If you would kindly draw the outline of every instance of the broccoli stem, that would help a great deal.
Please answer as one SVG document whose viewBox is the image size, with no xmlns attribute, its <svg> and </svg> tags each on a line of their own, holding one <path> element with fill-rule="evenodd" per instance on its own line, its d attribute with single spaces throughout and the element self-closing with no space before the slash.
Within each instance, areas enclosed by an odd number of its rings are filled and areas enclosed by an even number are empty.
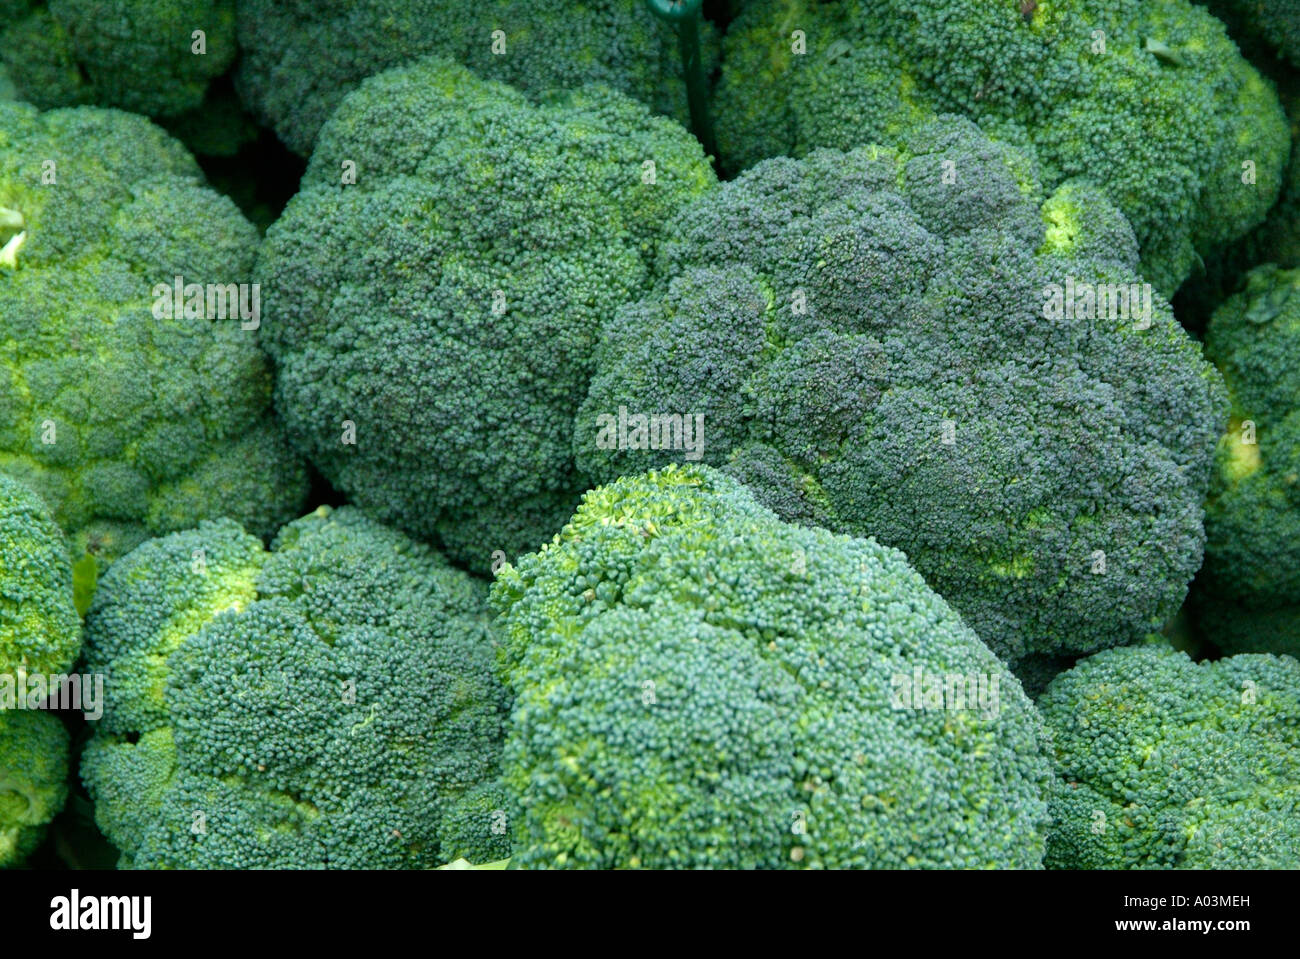
<svg viewBox="0 0 1300 959">
<path fill-rule="evenodd" d="M 699 37 L 699 24 L 702 0 L 646 0 L 648 7 L 654 15 L 675 27 L 678 36 L 687 91 L 692 131 L 703 146 L 705 153 L 716 162 L 717 153 L 711 117 L 708 108 L 707 95 L 702 68 Z"/>
</svg>

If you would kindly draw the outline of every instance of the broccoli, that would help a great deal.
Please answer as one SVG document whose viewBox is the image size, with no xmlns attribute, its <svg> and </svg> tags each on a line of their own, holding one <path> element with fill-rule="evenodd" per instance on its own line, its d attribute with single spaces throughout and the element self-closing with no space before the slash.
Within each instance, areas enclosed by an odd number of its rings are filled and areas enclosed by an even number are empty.
<svg viewBox="0 0 1300 959">
<path fill-rule="evenodd" d="M 1206 353 L 1222 370 L 1232 399 L 1232 419 L 1220 442 L 1207 507 L 1205 564 L 1194 585 L 1198 614 L 1208 636 L 1224 651 L 1288 653 L 1300 656 L 1300 270 L 1285 271 L 1268 264 L 1249 273 L 1244 289 L 1226 301 L 1213 315 L 1207 332 Z"/>
<path fill-rule="evenodd" d="M 256 271 L 265 296 L 267 347 L 277 364 L 276 404 L 293 439 L 332 484 L 355 502 L 420 538 L 438 537 L 453 560 L 485 571 L 497 549 L 511 556 L 537 547 L 560 528 L 587 485 L 574 473 L 570 448 L 573 416 L 585 392 L 601 320 L 619 304 L 646 292 L 664 222 L 681 205 L 715 182 L 698 143 L 677 124 L 604 87 L 588 87 L 535 105 L 507 86 L 478 79 L 463 67 L 433 58 L 371 78 L 347 98 L 325 127 L 299 192 L 267 234 Z"/>
<path fill-rule="evenodd" d="M 1296 0 L 1207 0 L 1208 8 L 1222 19 L 1233 33 L 1249 43 L 1263 43 L 1295 67 L 1300 67 L 1300 2 Z"/>
<path fill-rule="evenodd" d="M 270 550 L 226 519 L 145 543 L 107 570 L 86 621 L 86 666 L 105 675 L 110 696 L 80 767 L 103 833 L 122 851 L 124 868 L 428 868 L 461 857 L 483 862 L 509 857 L 509 845 L 475 787 L 495 779 L 508 700 L 492 669 L 497 647 L 487 613 L 485 585 L 448 566 L 437 553 L 351 508 L 321 509 L 283 528 Z"/>
<path fill-rule="evenodd" d="M 299 512 L 307 487 L 307 471 L 271 417 L 272 371 L 255 338 L 261 309 L 250 277 L 259 235 L 230 201 L 204 186 L 198 167 L 182 146 L 144 118 L 94 106 L 39 112 L 29 104 L 0 102 L 0 311 L 6 333 L 0 344 L 0 471 L 23 480 L 46 500 L 77 558 L 90 554 L 105 564 L 148 536 L 185 528 L 206 517 L 228 516 L 267 536 Z M 170 295 L 182 281 L 184 297 Z"/>
<path fill-rule="evenodd" d="M 211 81 L 225 72 L 235 59 L 235 1 L 231 0 L 51 0 L 48 4 L 10 0 L 11 15 L 3 21 L 9 26 L 0 35 L 0 60 L 9 68 L 21 98 L 46 109 L 87 104 L 115 107 L 156 117 L 173 117 L 199 107 Z"/>
<path fill-rule="evenodd" d="M 57 716 L 44 711 L 0 709 L 0 868 L 20 866 L 42 841 L 46 826 L 63 807 L 68 793 L 67 783 L 69 768 L 69 735 Z"/>
<path fill-rule="evenodd" d="M 684 122 L 687 102 L 676 41 L 672 30 L 654 17 L 642 0 L 417 0 L 395 6 L 385 0 L 241 0 L 238 27 L 241 59 L 235 76 L 242 96 L 289 148 L 303 155 L 310 154 L 319 130 L 345 95 L 366 77 L 424 55 L 439 55 L 466 65 L 485 78 L 502 81 L 536 96 L 553 87 L 573 88 L 588 83 L 604 83 Z M 705 72 L 715 66 L 718 44 L 705 23 Z"/>
<path fill-rule="evenodd" d="M 53 675 L 64 673 L 77 659 L 81 646 L 80 621 L 74 603 L 73 579 L 65 538 L 41 499 L 19 483 L 0 474 L 0 676 L 13 676 L 22 673 Z"/>
<path fill-rule="evenodd" d="M 1037 704 L 1052 733 L 1059 779 L 1051 800 L 1053 825 L 1048 837 L 1045 865 L 1052 868 L 1300 868 L 1300 663 L 1290 656 L 1243 654 L 1200 664 L 1168 646 L 1142 645 L 1104 651 L 1084 660 L 1052 682 Z"/>
<path fill-rule="evenodd" d="M 771 155 L 802 155 L 817 147 L 847 148 L 873 142 L 894 146 L 920 121 L 940 112 L 959 112 L 977 120 L 988 132 L 1037 155 L 1048 190 L 1071 178 L 1091 177 L 1129 218 L 1142 247 L 1142 272 L 1164 295 L 1171 295 L 1201 257 L 1262 221 L 1278 194 L 1289 149 L 1286 120 L 1272 88 L 1241 56 L 1218 20 L 1184 0 L 1071 0 L 1027 5 L 1019 0 L 947 0 L 941 3 L 788 0 L 752 0 L 727 32 L 717 99 L 717 135 L 724 165 L 737 171 Z"/>
<path fill-rule="evenodd" d="M 708 467 L 670 467 L 589 491 L 568 526 L 542 550 L 501 568 L 491 596 L 504 630 L 503 675 L 516 698 L 504 749 L 504 783 L 516 800 L 511 868 L 644 868 L 1037 867 L 1042 855 L 1051 764 L 1040 751 L 1040 722 L 1016 680 L 895 550 L 862 540 L 783 523 L 736 481 Z"/>
<path fill-rule="evenodd" d="M 604 327 L 591 386 L 576 421 L 574 452 L 579 469 L 600 483 L 665 462 L 697 459 L 737 476 L 784 519 L 877 539 L 900 550 L 994 651 L 1021 670 L 1023 657 L 1077 655 L 1140 638 L 1176 613 L 1202 557 L 1202 503 L 1227 406 L 1221 381 L 1159 295 L 1140 284 L 1133 231 L 1096 189 L 1072 181 L 1044 200 L 1025 157 L 987 139 L 967 120 L 950 117 L 914 131 L 901 153 L 872 147 L 765 161 L 682 210 L 668 229 L 678 237 L 664 246 L 665 276 L 652 296 L 618 310 Z"/>
</svg>

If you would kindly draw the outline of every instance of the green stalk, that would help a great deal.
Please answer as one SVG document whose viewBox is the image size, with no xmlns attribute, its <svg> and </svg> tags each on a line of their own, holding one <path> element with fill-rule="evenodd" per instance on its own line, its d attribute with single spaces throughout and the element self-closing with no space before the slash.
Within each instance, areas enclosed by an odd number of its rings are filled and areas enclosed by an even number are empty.
<svg viewBox="0 0 1300 959">
<path fill-rule="evenodd" d="M 708 107 L 707 94 L 702 65 L 699 36 L 699 24 L 703 0 L 646 0 L 647 5 L 654 15 L 675 27 L 678 37 L 687 91 L 690 117 L 693 132 L 702 145 L 706 154 L 716 161 L 717 153 L 712 123 Z"/>
</svg>

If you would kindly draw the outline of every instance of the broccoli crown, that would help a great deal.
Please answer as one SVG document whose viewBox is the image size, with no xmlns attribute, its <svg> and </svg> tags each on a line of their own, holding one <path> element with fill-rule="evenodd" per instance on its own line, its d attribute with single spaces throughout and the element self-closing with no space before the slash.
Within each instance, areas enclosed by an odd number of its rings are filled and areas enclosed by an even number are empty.
<svg viewBox="0 0 1300 959">
<path fill-rule="evenodd" d="M 504 676 L 516 697 L 505 746 L 503 779 L 515 798 L 512 868 L 602 868 L 1035 867 L 1041 859 L 1050 763 L 1039 751 L 1040 722 L 1016 680 L 895 550 L 862 540 L 783 523 L 737 482 L 712 468 L 673 466 L 590 491 L 567 527 L 543 549 L 501 569 L 491 595 L 505 632 Z"/>
<path fill-rule="evenodd" d="M 1291 657 L 1247 653 L 1199 665 L 1182 652 L 1153 644 L 1101 651 L 1055 679 L 1037 703 L 1052 734 L 1059 779 L 1051 800 L 1052 820 L 1045 862 L 1051 868 L 1300 868 L 1300 663 Z"/>
<path fill-rule="evenodd" d="M 1274 49 L 1294 66 L 1300 67 L 1300 2 L 1296 0 L 1207 0 L 1207 6 L 1228 25 L 1234 34 L 1249 42 L 1261 42 Z"/>
<path fill-rule="evenodd" d="M 672 225 L 679 239 L 664 246 L 665 276 L 652 296 L 618 310 L 603 331 L 590 390 L 576 420 L 574 451 L 579 469 L 601 482 L 661 463 L 697 459 L 741 477 L 783 519 L 876 538 L 901 550 L 995 652 L 1013 662 L 1031 654 L 1074 655 L 1137 639 L 1175 613 L 1202 558 L 1202 503 L 1225 404 L 1222 383 L 1160 296 L 1140 283 L 1131 228 L 1095 188 L 1073 181 L 1042 200 L 1028 161 L 962 119 L 947 118 L 915 131 L 902 152 L 871 148 L 765 161 L 681 211 Z"/>
<path fill-rule="evenodd" d="M 80 621 L 73 603 L 73 580 L 65 538 L 41 499 L 19 483 L 0 474 L 0 676 L 25 673 L 52 675 L 63 673 L 76 661 L 81 646 Z"/>
<path fill-rule="evenodd" d="M 69 735 L 57 716 L 44 711 L 0 709 L 0 868 L 19 866 L 41 842 L 47 825 L 62 808 L 67 797 L 67 783 L 69 768 Z"/>
<path fill-rule="evenodd" d="M 182 146 L 142 117 L 89 106 L 41 113 L 26 103 L 0 103 L 0 311 L 6 336 L 0 342 L 0 471 L 17 476 L 43 496 L 79 556 L 88 551 L 109 561 L 149 535 L 184 528 L 203 518 L 229 516 L 267 535 L 298 511 L 307 486 L 307 471 L 270 417 L 272 372 L 251 328 L 241 308 L 259 306 L 249 279 L 259 236 L 230 200 L 204 186 L 197 166 Z M 181 281 L 184 297 L 171 295 Z"/>
<path fill-rule="evenodd" d="M 538 546 L 558 530 L 586 487 L 574 473 L 570 448 L 572 419 L 586 388 L 600 323 L 616 306 L 645 292 L 664 223 L 675 210 L 714 182 L 698 142 L 678 126 L 608 88 L 590 87 L 535 106 L 520 93 L 446 61 L 426 60 L 372 77 L 347 98 L 323 130 L 300 191 L 268 234 L 257 266 L 267 306 L 268 348 L 277 362 L 276 402 L 291 436 L 334 486 L 384 519 L 423 539 L 437 535 L 455 560 L 485 569 L 497 548 L 513 555 Z"/>
<path fill-rule="evenodd" d="M 653 107 L 655 111 L 686 120 L 686 97 L 675 33 L 647 10 L 644 0 L 417 0 L 395 5 L 387 0 L 242 0 L 238 27 L 241 57 L 236 76 L 242 97 L 295 153 L 310 154 L 319 130 L 346 94 L 366 77 L 425 55 L 439 55 L 471 67 L 481 76 L 510 84 L 530 94 L 602 82 Z M 716 61 L 717 42 L 712 31 L 704 32 L 706 61 Z"/>
<path fill-rule="evenodd" d="M 210 82 L 228 69 L 235 57 L 235 0 L 48 0 L 5 20 L 9 25 L 0 36 L 0 60 L 8 66 L 21 98 L 45 109 L 90 104 L 118 108 L 157 117 L 175 116 L 199 106 Z"/>
<path fill-rule="evenodd" d="M 487 615 L 485 585 L 450 567 L 437 553 L 349 507 L 321 509 L 284 527 L 269 550 L 225 519 L 147 542 L 107 570 L 87 619 L 86 668 L 106 675 L 107 704 L 83 757 L 82 776 L 94 800 L 99 828 L 123 852 L 123 865 L 138 868 L 401 868 L 433 866 L 458 857 L 502 858 L 510 853 L 493 830 L 494 811 L 473 788 L 496 777 L 508 700 L 492 669 L 497 647 Z"/>
<path fill-rule="evenodd" d="M 1230 298 L 1214 313 L 1207 332 L 1206 352 L 1223 373 L 1232 401 L 1232 419 L 1219 443 L 1206 511 L 1207 555 L 1196 585 L 1201 612 L 1215 643 L 1232 652 L 1287 652 L 1300 656 L 1300 270 L 1285 271 L 1268 264 L 1249 273 L 1243 290 Z"/>
<path fill-rule="evenodd" d="M 1048 189 L 1076 176 L 1094 179 L 1132 222 L 1143 252 L 1143 273 L 1167 296 L 1188 276 L 1199 255 L 1260 223 L 1277 196 L 1289 149 L 1286 121 L 1272 89 L 1242 57 L 1218 20 L 1185 0 L 1066 0 L 1026 5 L 1016 0 L 955 0 L 919 4 L 905 0 L 752 0 L 727 32 L 717 103 L 719 148 L 725 165 L 738 170 L 768 156 L 804 154 L 815 148 L 897 143 L 918 120 L 942 111 L 966 114 L 998 136 L 1036 151 Z"/>
</svg>

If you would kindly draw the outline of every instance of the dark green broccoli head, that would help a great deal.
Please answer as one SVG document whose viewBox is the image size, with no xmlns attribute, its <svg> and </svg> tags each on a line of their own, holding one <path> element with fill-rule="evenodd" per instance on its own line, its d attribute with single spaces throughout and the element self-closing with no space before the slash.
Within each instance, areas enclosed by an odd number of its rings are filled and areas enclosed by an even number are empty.
<svg viewBox="0 0 1300 959">
<path fill-rule="evenodd" d="M 1214 314 L 1207 331 L 1206 352 L 1222 371 L 1232 399 L 1232 419 L 1220 442 L 1206 513 L 1206 562 L 1197 580 L 1198 608 L 1210 637 L 1230 652 L 1270 652 L 1300 654 L 1300 270 L 1285 271 L 1269 264 L 1250 272 L 1243 290 L 1226 301 Z"/>
<path fill-rule="evenodd" d="M 1168 646 L 1144 645 L 1104 651 L 1084 660 L 1054 680 L 1037 704 L 1052 733 L 1059 778 L 1051 801 L 1053 823 L 1045 861 L 1049 868 L 1300 868 L 1300 820 L 1297 816 L 1297 791 L 1300 787 L 1300 663 L 1288 656 L 1244 654 L 1201 664 Z"/>
<path fill-rule="evenodd" d="M 588 83 L 603 83 L 647 104 L 656 111 L 686 121 L 686 96 L 675 34 L 647 10 L 644 0 L 420 0 L 396 4 L 386 0 L 241 0 L 239 24 L 240 60 L 236 78 L 244 99 L 294 152 L 310 155 L 319 130 L 342 99 L 366 77 L 424 55 L 439 55 L 471 67 L 480 76 L 510 84 L 534 96 L 552 88 L 575 88 Z M 706 58 L 716 62 L 716 40 L 705 32 Z"/>
<path fill-rule="evenodd" d="M 44 711 L 21 709 L 1 709 L 0 714 L 0 869 L 20 865 L 41 842 L 47 825 L 62 808 L 66 800 L 69 768 L 69 735 L 57 716 Z"/>
<path fill-rule="evenodd" d="M 5 19 L 5 30 L 0 35 L 0 59 L 9 69 L 21 98 L 46 109 L 88 104 L 119 108 L 156 117 L 171 117 L 199 107 L 210 82 L 225 72 L 235 58 L 235 0 L 49 0 L 49 4 L 34 4 L 26 14 Z"/>
<path fill-rule="evenodd" d="M 475 787 L 495 780 L 508 702 L 492 670 L 497 647 L 487 618 L 485 586 L 449 566 L 437 553 L 347 507 L 334 511 L 324 507 L 282 529 L 269 552 L 235 524 L 222 520 L 146 543 L 108 570 L 87 619 L 86 666 L 106 676 L 107 704 L 82 762 L 82 776 L 96 804 L 96 822 L 123 854 L 123 864 L 139 868 L 404 868 L 433 866 L 460 856 L 498 859 L 509 854 L 495 825 L 500 817 Z"/>
<path fill-rule="evenodd" d="M 42 500 L 21 484 L 0 474 L 0 676 L 13 676 L 20 672 L 50 675 L 65 673 L 76 660 L 81 646 L 80 621 L 74 605 L 73 578 L 65 538 Z"/>
<path fill-rule="evenodd" d="M 1012 662 L 1030 655 L 1075 655 L 1137 639 L 1176 612 L 1202 556 L 1202 502 L 1225 404 L 1221 382 L 1159 295 L 1141 286 L 1132 231 L 1096 189 L 1069 183 L 1044 201 L 1023 157 L 984 138 L 969 121 L 951 118 L 915 132 L 902 153 L 868 148 L 767 161 L 682 210 L 671 227 L 680 238 L 664 248 L 668 281 L 655 295 L 618 311 L 605 327 L 589 394 L 577 417 L 574 450 L 579 469 L 601 482 L 669 461 L 699 460 L 736 474 L 785 519 L 878 539 L 901 550 L 995 652 Z M 662 417 L 682 414 L 682 427 L 702 423 L 689 444 Z M 1057 315 L 1051 286 L 1075 308 Z M 635 433 L 637 415 L 651 419 L 649 430 Z M 1135 309 L 1120 308 L 1120 289 Z"/>
<path fill-rule="evenodd" d="M 1263 43 L 1274 50 L 1293 65 L 1300 67 L 1300 2 L 1296 0 L 1207 0 L 1208 8 L 1223 20 L 1233 33 L 1248 43 Z"/>
<path fill-rule="evenodd" d="M 1036 151 L 1048 189 L 1076 176 L 1094 179 L 1132 222 L 1143 252 L 1143 272 L 1165 295 L 1171 295 L 1203 253 L 1260 223 L 1278 194 L 1289 147 L 1285 119 L 1272 89 L 1241 56 L 1217 19 L 1185 0 L 1064 0 L 1026 5 L 1017 0 L 946 0 L 940 3 L 793 0 L 753 0 L 728 30 L 716 106 L 719 147 L 725 166 L 739 170 L 765 157 L 874 143 L 894 145 L 920 120 L 941 112 L 964 113 L 1000 137 Z"/>
<path fill-rule="evenodd" d="M 1039 753 L 1039 721 L 1016 680 L 895 550 L 862 540 L 783 523 L 738 483 L 710 467 L 671 467 L 590 491 L 572 520 L 552 543 L 500 571 L 491 596 L 505 630 L 504 674 L 516 698 L 504 754 L 504 781 L 519 804 L 513 821 L 514 867 L 776 868 L 1037 866 L 1042 852 L 1048 762 Z"/>
<path fill-rule="evenodd" d="M 88 107 L 40 113 L 27 104 L 0 103 L 0 312 L 6 336 L 0 344 L 0 470 L 24 480 L 45 498 L 76 551 L 112 560 L 148 535 L 189 527 L 202 518 L 227 515 L 266 535 L 297 512 L 307 487 L 306 471 L 270 417 L 272 372 L 256 341 L 257 306 L 250 280 L 258 235 L 231 201 L 204 186 L 197 166 L 180 144 L 140 116 Z M 187 287 L 183 303 L 170 296 L 179 277 Z"/>
<path fill-rule="evenodd" d="M 714 178 L 697 142 L 675 123 L 606 88 L 590 87 L 536 107 L 520 93 L 444 61 L 428 60 L 369 79 L 348 98 L 323 130 L 300 191 L 268 234 L 257 269 L 267 304 L 268 346 L 278 365 L 277 404 L 295 441 L 337 488 L 418 537 L 439 536 L 453 559 L 486 569 L 494 549 L 513 554 L 537 547 L 561 527 L 585 486 L 574 473 L 570 449 L 573 415 L 585 391 L 600 323 L 616 306 L 645 292 L 663 225 L 679 206 L 709 188 Z"/>
</svg>

